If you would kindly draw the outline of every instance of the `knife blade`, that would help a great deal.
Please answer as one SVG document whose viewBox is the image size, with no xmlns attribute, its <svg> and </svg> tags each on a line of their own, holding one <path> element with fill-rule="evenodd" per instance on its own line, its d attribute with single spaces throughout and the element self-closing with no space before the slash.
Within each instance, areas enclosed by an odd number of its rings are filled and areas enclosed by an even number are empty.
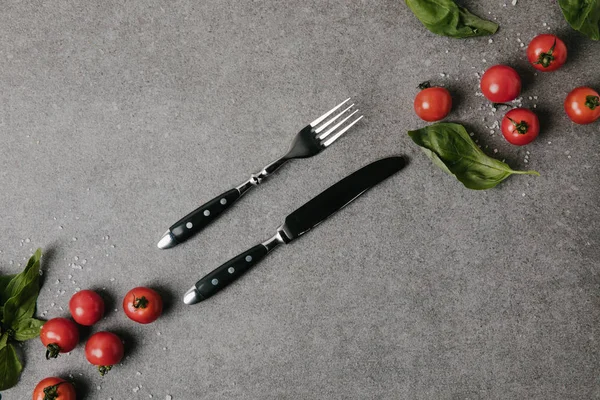
<svg viewBox="0 0 600 400">
<path fill-rule="evenodd" d="M 185 304 L 194 304 L 207 299 L 230 284 L 254 266 L 278 245 L 289 243 L 317 226 L 331 215 L 343 208 L 370 189 L 402 169 L 406 164 L 406 159 L 402 157 L 389 157 L 372 163 L 362 168 L 333 185 L 287 216 L 275 235 L 266 241 L 259 244 L 231 259 L 202 278 L 190 289 L 185 293 L 183 300 Z"/>
</svg>

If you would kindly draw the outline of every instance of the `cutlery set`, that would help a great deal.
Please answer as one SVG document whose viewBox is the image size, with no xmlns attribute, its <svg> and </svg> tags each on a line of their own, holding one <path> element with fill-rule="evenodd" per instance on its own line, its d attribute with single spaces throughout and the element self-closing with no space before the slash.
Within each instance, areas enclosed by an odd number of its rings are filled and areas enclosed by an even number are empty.
<svg viewBox="0 0 600 400">
<path fill-rule="evenodd" d="M 407 162 L 401 157 L 390 157 L 369 164 L 336 183 L 287 216 L 284 222 L 276 231 L 274 236 L 231 259 L 205 276 L 186 292 L 183 298 L 184 304 L 195 304 L 208 298 L 220 291 L 253 267 L 271 251 L 281 244 L 287 244 L 310 230 L 360 196 L 366 191 L 402 169 Z M 336 141 L 364 116 L 355 116 L 358 111 L 353 104 L 347 105 L 351 99 L 346 99 L 299 131 L 294 138 L 290 147 L 286 154 L 266 166 L 259 172 L 251 175 L 247 181 L 207 202 L 178 221 L 167 230 L 158 243 L 158 248 L 167 249 L 184 242 L 202 230 L 228 209 L 248 191 L 261 183 L 289 160 L 311 157 L 320 153 Z"/>
</svg>

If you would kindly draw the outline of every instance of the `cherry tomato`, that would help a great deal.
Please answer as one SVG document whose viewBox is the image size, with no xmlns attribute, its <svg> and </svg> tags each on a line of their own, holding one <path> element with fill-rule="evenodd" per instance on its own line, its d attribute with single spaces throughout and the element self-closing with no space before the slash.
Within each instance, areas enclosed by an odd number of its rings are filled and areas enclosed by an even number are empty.
<svg viewBox="0 0 600 400">
<path fill-rule="evenodd" d="M 160 296 L 157 292 L 149 288 L 143 287 L 136 287 L 127 293 L 123 300 L 123 307 L 127 316 L 132 320 L 142 324 L 147 324 L 153 322 L 161 315 L 163 306 L 162 298 Z"/>
<path fill-rule="evenodd" d="M 88 340 L 85 347 L 85 354 L 88 361 L 92 364 L 98 366 L 101 375 L 103 375 L 110 370 L 112 366 L 120 362 L 124 353 L 124 347 L 120 338 L 114 333 L 102 331 L 94 334 Z"/>
<path fill-rule="evenodd" d="M 569 93 L 566 98 L 564 104 L 565 110 L 570 119 L 577 124 L 588 124 L 600 119 L 600 96 L 596 91 L 588 87 L 578 87 Z"/>
<path fill-rule="evenodd" d="M 530 143 L 538 136 L 540 128 L 539 127 L 539 120 L 536 114 L 529 109 L 521 108 L 516 108 L 506 113 L 502 120 L 501 129 L 504 136 L 509 143 L 520 146 Z"/>
<path fill-rule="evenodd" d="M 517 98 L 521 90 L 521 80 L 517 72 L 511 67 L 504 65 L 496 65 L 489 68 L 484 74 L 481 79 L 480 86 L 482 92 L 487 99 L 495 103 L 502 103 L 511 101 Z"/>
<path fill-rule="evenodd" d="M 414 102 L 414 108 L 416 113 L 422 120 L 430 122 L 442 120 L 444 118 L 449 114 L 452 106 L 452 98 L 450 93 L 447 89 L 440 87 L 430 87 L 428 81 L 418 86 L 421 90 L 416 96 Z"/>
<path fill-rule="evenodd" d="M 81 325 L 90 326 L 94 324 L 100 320 L 104 314 L 104 302 L 100 295 L 93 291 L 89 290 L 82 290 L 73 295 L 69 302 L 69 309 L 74 320 Z"/>
<path fill-rule="evenodd" d="M 76 400 L 76 393 L 73 385 L 69 382 L 57 377 L 49 377 L 40 381 L 36 386 L 33 393 L 33 400 Z"/>
<path fill-rule="evenodd" d="M 549 34 L 542 34 L 535 37 L 529 44 L 527 50 L 527 57 L 532 66 L 538 70 L 546 72 L 555 71 L 565 64 L 567 57 L 567 48 L 563 41 L 555 35 Z"/>
<path fill-rule="evenodd" d="M 72 351 L 77 345 L 79 341 L 79 332 L 76 324 L 71 320 L 64 318 L 55 318 L 45 322 L 40 331 L 40 340 L 47 349 L 46 354 L 46 358 L 56 358 L 59 353 L 66 353 Z"/>
</svg>

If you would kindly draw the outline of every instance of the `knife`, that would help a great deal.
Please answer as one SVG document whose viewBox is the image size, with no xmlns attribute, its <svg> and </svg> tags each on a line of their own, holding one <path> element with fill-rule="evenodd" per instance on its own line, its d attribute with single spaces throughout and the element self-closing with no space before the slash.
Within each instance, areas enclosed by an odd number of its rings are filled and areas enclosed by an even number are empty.
<svg viewBox="0 0 600 400">
<path fill-rule="evenodd" d="M 406 164 L 406 159 L 402 157 L 390 157 L 372 163 L 344 178 L 318 195 L 286 217 L 284 223 L 278 229 L 274 236 L 231 259 L 202 278 L 190 289 L 185 294 L 182 301 L 186 304 L 194 304 L 207 299 L 220 291 L 253 267 L 271 251 L 281 244 L 287 244 L 299 237 L 318 225 L 330 216 L 350 203 L 371 188 L 402 169 Z"/>
</svg>

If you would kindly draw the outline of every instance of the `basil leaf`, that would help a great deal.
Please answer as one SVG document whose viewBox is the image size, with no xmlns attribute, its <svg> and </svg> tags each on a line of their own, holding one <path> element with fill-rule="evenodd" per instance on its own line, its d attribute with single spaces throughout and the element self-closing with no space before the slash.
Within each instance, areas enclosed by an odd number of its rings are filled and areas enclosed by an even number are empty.
<svg viewBox="0 0 600 400">
<path fill-rule="evenodd" d="M 28 318 L 20 321 L 15 325 L 13 325 L 14 335 L 14 339 L 18 341 L 25 341 L 39 336 L 41 327 L 44 325 L 45 321 L 40 320 L 35 318 Z"/>
<path fill-rule="evenodd" d="M 559 4 L 565 18 L 572 28 L 584 34 L 593 40 L 600 40 L 600 0 L 558 0 Z"/>
<path fill-rule="evenodd" d="M 16 275 L 14 274 L 12 275 L 8 275 L 0 276 L 0 306 L 4 304 L 5 300 L 6 300 L 10 297 L 11 297 L 6 290 L 9 283 Z"/>
<path fill-rule="evenodd" d="M 18 381 L 23 367 L 17 357 L 14 347 L 10 343 L 4 347 L 0 348 L 0 391 L 8 389 L 14 386 Z"/>
<path fill-rule="evenodd" d="M 0 336 L 0 349 L 6 346 L 7 345 L 8 337 L 8 333 L 5 333 Z"/>
<path fill-rule="evenodd" d="M 39 283 L 40 277 L 39 273 L 41 250 L 39 248 L 31 258 L 25 270 L 10 281 L 7 287 L 11 289 L 13 295 L 5 302 L 3 310 L 2 323 L 6 326 L 11 326 L 13 329 L 22 320 L 30 318 L 33 316 L 39 291 Z"/>
<path fill-rule="evenodd" d="M 459 124 L 449 123 L 438 123 L 421 129 L 407 132 L 413 141 L 420 146 L 430 159 L 448 173 L 452 174 L 469 189 L 482 190 L 494 187 L 512 174 L 525 174 L 540 175 L 535 171 L 514 171 L 507 164 L 486 155 L 473 141 L 463 126 Z"/>
<path fill-rule="evenodd" d="M 480 18 L 470 12 L 466 9 L 457 5 L 453 0 L 405 0 L 407 5 L 415 15 L 427 29 L 436 34 L 446 36 L 457 38 L 463 38 L 489 35 L 493 34 L 497 31 L 498 27 L 496 23 Z"/>
<path fill-rule="evenodd" d="M 30 269 L 34 267 L 37 261 L 38 265 L 37 267 L 39 270 L 39 263 L 41 256 L 41 249 L 37 249 L 36 251 L 28 261 L 27 265 L 21 273 L 16 275 L 10 280 L 5 289 L 5 300 L 12 297 L 20 291 L 24 285 L 24 277 Z"/>
</svg>

